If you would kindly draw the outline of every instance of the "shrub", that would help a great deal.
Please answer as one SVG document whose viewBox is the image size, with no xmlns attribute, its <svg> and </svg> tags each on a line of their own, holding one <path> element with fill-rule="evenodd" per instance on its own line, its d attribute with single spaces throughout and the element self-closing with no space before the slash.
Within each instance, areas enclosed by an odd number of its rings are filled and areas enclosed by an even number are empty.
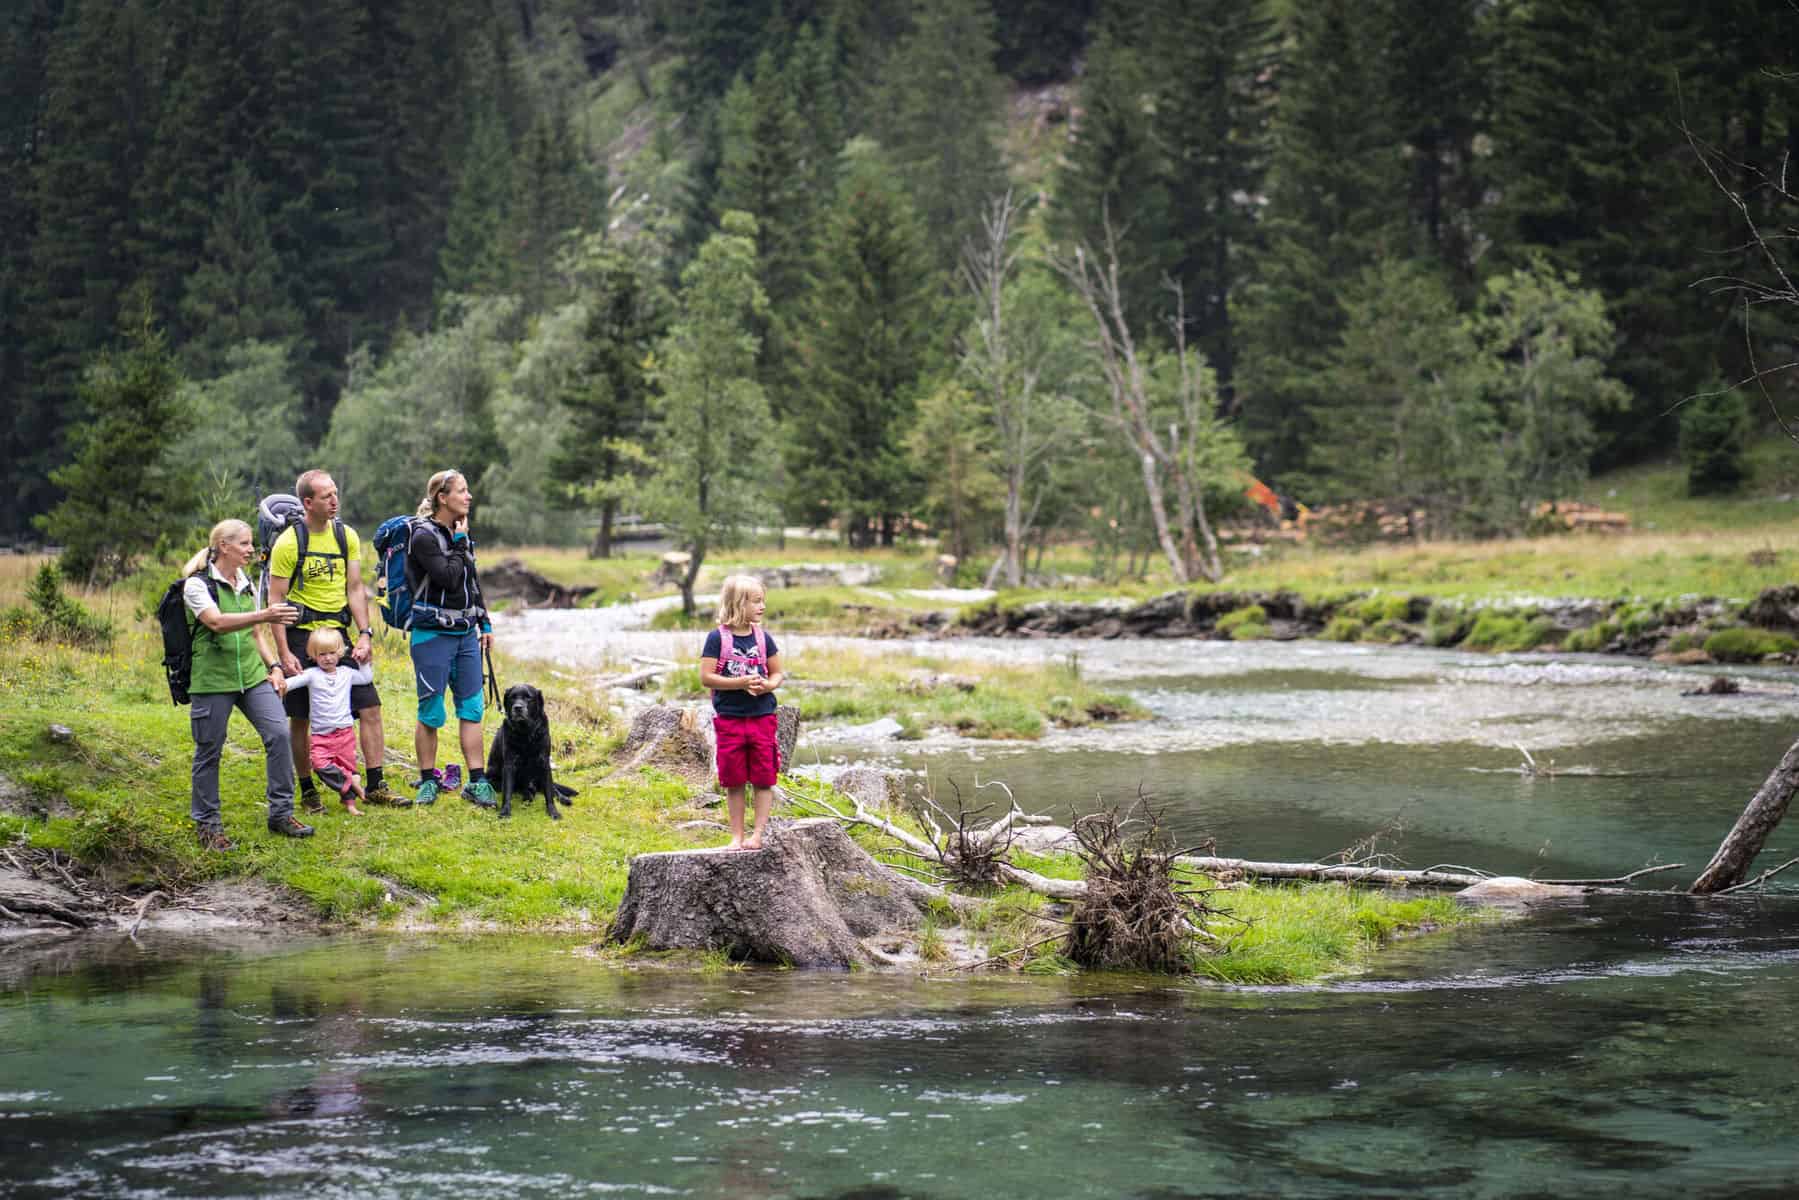
<svg viewBox="0 0 1799 1200">
<path fill-rule="evenodd" d="M 1602 621 L 1592 626 L 1572 632 L 1563 643 L 1563 649 L 1578 652 L 1599 652 L 1604 650 L 1618 634 L 1618 627 L 1612 621 Z"/>
<path fill-rule="evenodd" d="M 1791 654 L 1799 645 L 1792 637 L 1770 631 L 1743 627 L 1736 627 L 1716 632 L 1705 640 L 1703 648 L 1708 655 L 1719 662 L 1751 663 L 1760 661 L 1769 654 Z"/>
<path fill-rule="evenodd" d="M 1751 427 L 1748 401 L 1743 392 L 1718 386 L 1709 392 L 1699 395 L 1681 407 L 1679 426 L 1679 447 L 1681 459 L 1687 470 L 1687 492 L 1691 497 L 1735 492 L 1748 476 L 1746 452 Z"/>
<path fill-rule="evenodd" d="M 1339 614 L 1332 619 L 1320 635 L 1322 639 L 1343 642 L 1355 642 L 1361 639 L 1364 629 L 1364 623 L 1355 617 Z"/>
<path fill-rule="evenodd" d="M 9 637 L 30 637 L 88 649 L 104 649 L 110 647 L 116 633 L 110 622 L 93 615 L 63 592 L 61 572 L 55 562 L 46 562 L 38 570 L 27 590 L 28 607 L 10 608 L 0 615 L 0 626 Z"/>
<path fill-rule="evenodd" d="M 1425 641 L 1432 646 L 1444 646 L 1456 644 L 1466 636 L 1471 624 L 1470 616 L 1456 602 L 1438 601 L 1432 605 L 1427 615 Z"/>
<path fill-rule="evenodd" d="M 1555 629 L 1554 623 L 1544 616 L 1527 619 L 1523 616 L 1490 610 L 1480 613 L 1463 643 L 1466 647 L 1497 652 L 1512 652 L 1532 649 L 1551 639 Z"/>
<path fill-rule="evenodd" d="M 1699 634 L 1689 631 L 1682 631 L 1674 635 L 1669 641 L 1667 647 L 1667 652 L 1676 654 L 1702 647 L 1704 640 Z"/>
</svg>

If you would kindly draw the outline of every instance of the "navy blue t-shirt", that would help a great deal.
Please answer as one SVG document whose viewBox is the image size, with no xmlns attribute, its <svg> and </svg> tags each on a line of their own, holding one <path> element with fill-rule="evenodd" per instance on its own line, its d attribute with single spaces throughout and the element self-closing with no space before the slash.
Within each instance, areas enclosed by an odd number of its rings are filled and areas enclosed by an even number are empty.
<svg viewBox="0 0 1799 1200">
<path fill-rule="evenodd" d="M 744 690 L 720 690 L 713 694 L 714 710 L 720 715 L 730 717 L 760 716 L 775 713 L 777 705 L 775 695 L 771 692 L 756 697 Z M 732 640 L 738 654 L 751 659 L 756 657 L 756 640 L 754 634 L 740 635 L 733 633 Z M 721 659 L 720 631 L 716 628 L 708 634 L 702 650 L 701 658 Z M 733 677 L 744 673 L 743 668 L 750 665 L 735 659 L 729 659 L 718 663 L 718 673 Z M 779 653 L 775 639 L 765 631 L 763 640 L 770 660 Z M 769 673 L 764 661 L 757 672 L 765 676 Z"/>
</svg>

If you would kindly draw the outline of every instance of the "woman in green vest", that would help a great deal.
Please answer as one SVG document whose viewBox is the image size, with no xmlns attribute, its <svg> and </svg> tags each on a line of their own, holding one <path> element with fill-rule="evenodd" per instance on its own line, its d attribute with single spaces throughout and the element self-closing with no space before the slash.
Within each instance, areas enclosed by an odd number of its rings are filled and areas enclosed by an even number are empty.
<svg viewBox="0 0 1799 1200">
<path fill-rule="evenodd" d="M 269 832 L 288 837 L 309 837 L 315 831 L 292 816 L 295 781 L 288 722 L 278 694 L 285 689 L 277 654 L 265 626 L 275 623 L 291 626 L 298 617 L 298 609 L 285 603 L 257 609 L 253 585 L 244 570 L 254 551 L 250 527 L 244 521 L 229 519 L 212 527 L 208 547 L 184 565 L 184 597 L 192 619 L 191 727 L 195 744 L 190 810 L 201 846 L 220 851 L 233 848 L 221 824 L 219 784 L 220 760 L 232 709 L 242 710 L 264 743 Z"/>
</svg>

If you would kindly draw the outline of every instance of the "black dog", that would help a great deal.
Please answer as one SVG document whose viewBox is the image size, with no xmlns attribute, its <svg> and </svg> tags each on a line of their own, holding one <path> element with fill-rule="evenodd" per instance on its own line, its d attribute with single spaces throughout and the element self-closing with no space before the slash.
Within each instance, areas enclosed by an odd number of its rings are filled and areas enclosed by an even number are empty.
<svg viewBox="0 0 1799 1200">
<path fill-rule="evenodd" d="M 498 817 L 509 819 L 514 792 L 527 801 L 534 792 L 544 794 L 548 814 L 551 819 L 561 819 L 556 807 L 558 801 L 567 806 L 578 793 L 575 789 L 553 782 L 551 759 L 551 738 L 542 693 L 529 684 L 516 684 L 506 689 L 502 708 L 503 724 L 496 734 L 488 758 L 488 773 L 499 780 L 502 796 Z"/>
</svg>

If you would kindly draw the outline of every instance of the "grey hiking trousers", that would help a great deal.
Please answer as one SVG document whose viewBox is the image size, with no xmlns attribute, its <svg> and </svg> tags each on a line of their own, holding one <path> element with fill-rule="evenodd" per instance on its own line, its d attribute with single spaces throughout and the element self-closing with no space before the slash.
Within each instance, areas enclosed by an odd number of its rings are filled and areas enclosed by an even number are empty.
<svg viewBox="0 0 1799 1200">
<path fill-rule="evenodd" d="M 295 783 L 288 718 L 272 685 L 267 680 L 244 692 L 196 694 L 191 697 L 191 726 L 195 745 L 190 812 L 194 822 L 204 827 L 218 827 L 221 821 L 219 779 L 221 756 L 232 711 L 239 708 L 254 726 L 264 745 L 269 820 L 292 814 Z"/>
</svg>

